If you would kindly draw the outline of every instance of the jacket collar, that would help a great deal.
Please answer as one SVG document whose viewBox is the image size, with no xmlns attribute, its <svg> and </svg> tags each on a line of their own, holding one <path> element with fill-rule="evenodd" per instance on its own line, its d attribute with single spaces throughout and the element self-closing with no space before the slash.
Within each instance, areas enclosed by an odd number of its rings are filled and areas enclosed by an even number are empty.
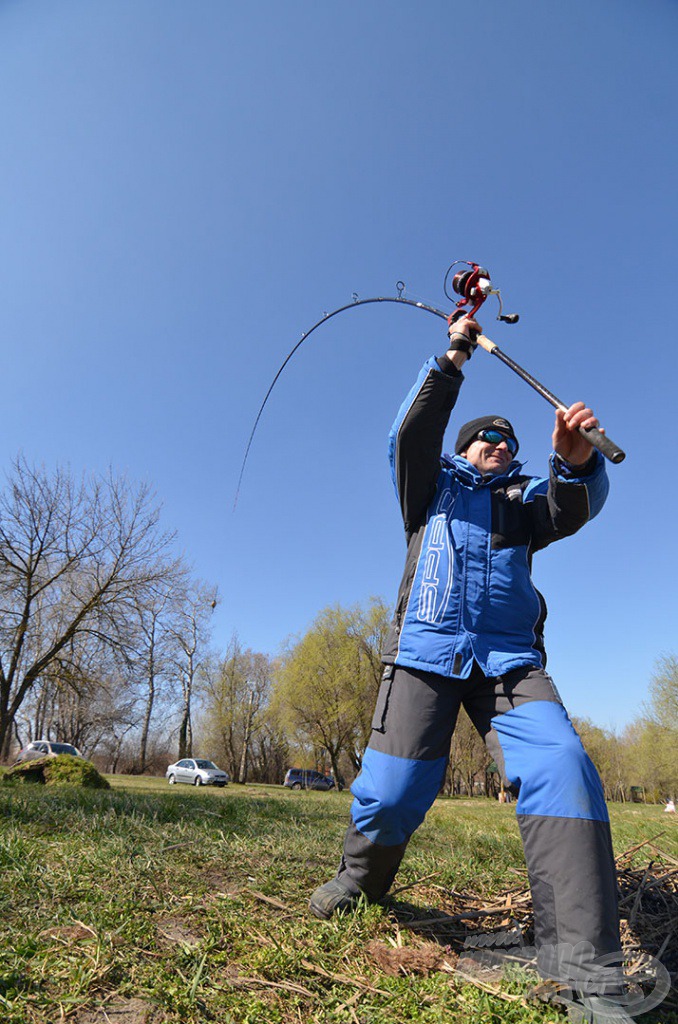
<svg viewBox="0 0 678 1024">
<path fill-rule="evenodd" d="M 454 470 L 455 474 L 461 483 L 471 487 L 491 486 L 519 474 L 523 467 L 523 463 L 513 460 L 509 465 L 505 473 L 497 475 L 489 474 L 483 477 L 476 467 L 465 458 L 459 455 L 452 456 L 444 454 L 442 458 L 443 465 Z"/>
</svg>

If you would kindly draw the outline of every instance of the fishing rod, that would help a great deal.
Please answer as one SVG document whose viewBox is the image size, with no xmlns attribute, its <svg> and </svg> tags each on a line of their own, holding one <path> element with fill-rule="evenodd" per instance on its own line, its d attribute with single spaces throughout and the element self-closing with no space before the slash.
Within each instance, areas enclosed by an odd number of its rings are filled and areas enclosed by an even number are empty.
<svg viewBox="0 0 678 1024">
<path fill-rule="evenodd" d="M 490 295 L 494 295 L 498 298 L 500 310 L 497 320 L 512 324 L 517 323 L 519 318 L 518 314 L 503 315 L 500 292 L 492 287 L 489 272 L 478 264 L 467 261 L 457 260 L 449 267 L 445 277 L 444 290 L 447 297 L 452 298 L 447 290 L 447 280 L 452 269 L 460 263 L 471 267 L 471 271 L 457 272 L 454 276 L 452 282 L 453 289 L 460 297 L 456 304 L 456 310 L 447 318 L 450 325 L 457 319 L 463 316 L 473 317 L 478 310 Z M 499 348 L 497 344 L 483 334 L 479 334 L 475 339 L 478 345 L 490 354 L 494 355 L 514 372 L 555 408 L 565 411 L 570 407 L 533 376 Z M 626 453 L 599 429 L 594 427 L 587 428 L 579 427 L 578 431 L 589 443 L 614 464 L 619 464 L 625 459 Z M 467 312 L 464 308 L 467 304 L 471 307 Z"/>
<path fill-rule="evenodd" d="M 490 275 L 486 268 L 470 261 L 456 260 L 451 264 L 446 273 L 443 286 L 446 297 L 455 301 L 448 291 L 448 278 L 454 267 L 462 264 L 472 269 L 455 273 L 452 279 L 452 289 L 459 297 L 456 301 L 454 311 L 450 314 L 424 302 L 411 300 L 404 296 L 405 286 L 403 280 L 396 283 L 397 296 L 383 296 L 361 299 L 354 293 L 352 301 L 326 314 L 302 335 L 283 362 L 274 377 L 259 408 L 247 443 L 239 475 L 233 507 L 235 511 L 249 454 L 258 425 L 270 396 L 278 380 L 289 362 L 300 347 L 315 330 L 332 318 L 348 310 L 369 304 L 382 303 L 395 303 L 421 309 L 446 321 L 450 327 L 457 319 L 465 316 L 472 319 L 490 295 L 494 295 L 499 303 L 498 321 L 514 324 L 520 319 L 518 314 L 504 314 L 500 291 L 492 287 Z M 500 349 L 498 345 L 482 333 L 474 339 L 480 347 L 500 360 L 555 408 L 566 411 L 569 407 L 531 374 Z M 588 428 L 579 427 L 579 431 L 589 443 L 615 464 L 621 463 L 626 456 L 624 451 L 601 431 L 594 427 Z"/>
</svg>

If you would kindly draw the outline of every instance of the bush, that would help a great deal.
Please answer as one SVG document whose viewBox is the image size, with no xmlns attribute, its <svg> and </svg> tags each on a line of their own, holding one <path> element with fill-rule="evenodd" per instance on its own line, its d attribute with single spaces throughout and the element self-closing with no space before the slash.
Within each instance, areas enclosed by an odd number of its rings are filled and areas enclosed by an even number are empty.
<svg viewBox="0 0 678 1024">
<path fill-rule="evenodd" d="M 68 785 L 86 788 L 111 789 L 109 782 L 100 774 L 92 763 L 83 759 L 66 754 L 61 754 L 54 757 L 44 757 L 28 761 L 14 766 L 5 772 L 0 780 L 3 785 L 29 782 L 48 785 Z"/>
</svg>

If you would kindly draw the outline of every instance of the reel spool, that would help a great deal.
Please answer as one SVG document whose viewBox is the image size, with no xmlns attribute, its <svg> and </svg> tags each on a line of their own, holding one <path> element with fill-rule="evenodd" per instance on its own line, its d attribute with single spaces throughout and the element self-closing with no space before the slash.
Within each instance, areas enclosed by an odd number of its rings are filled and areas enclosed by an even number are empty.
<svg viewBox="0 0 678 1024">
<path fill-rule="evenodd" d="M 497 320 L 507 323 L 517 323 L 519 319 L 519 314 L 503 314 L 500 290 L 492 287 L 490 275 L 487 269 L 469 261 L 457 260 L 452 263 L 446 273 L 444 281 L 444 293 L 451 301 L 455 301 L 453 296 L 447 291 L 447 283 L 451 270 L 460 263 L 464 264 L 472 269 L 455 273 L 452 279 L 452 289 L 460 297 L 455 304 L 457 308 L 450 319 L 450 323 L 462 316 L 473 317 L 490 295 L 496 295 L 499 305 L 499 312 Z M 470 305 L 470 309 L 464 309 Z"/>
</svg>

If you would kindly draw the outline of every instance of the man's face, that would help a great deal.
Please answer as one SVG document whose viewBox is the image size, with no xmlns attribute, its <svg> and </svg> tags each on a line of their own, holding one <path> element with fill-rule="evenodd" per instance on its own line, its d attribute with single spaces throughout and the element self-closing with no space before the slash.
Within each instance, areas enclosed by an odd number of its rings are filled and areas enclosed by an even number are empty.
<svg viewBox="0 0 678 1024">
<path fill-rule="evenodd" d="M 477 439 L 472 442 L 462 455 L 477 468 L 482 475 L 500 475 L 506 471 L 513 458 L 513 454 L 508 446 L 507 439 L 503 438 L 499 443 L 493 443 Z"/>
</svg>

